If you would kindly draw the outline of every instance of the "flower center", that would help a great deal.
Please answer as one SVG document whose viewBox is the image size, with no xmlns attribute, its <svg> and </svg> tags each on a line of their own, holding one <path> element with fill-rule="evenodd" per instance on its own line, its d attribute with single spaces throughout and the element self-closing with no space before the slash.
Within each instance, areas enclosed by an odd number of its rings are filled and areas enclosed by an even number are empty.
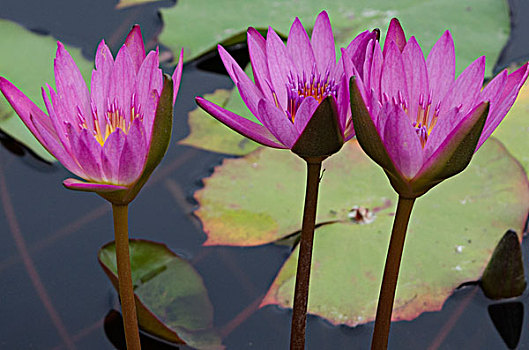
<svg viewBox="0 0 529 350">
<path fill-rule="evenodd" d="M 314 72 L 307 77 L 304 72 L 303 76 L 296 76 L 290 75 L 287 85 L 287 114 L 290 120 L 294 122 L 296 113 L 303 100 L 309 96 L 314 98 L 319 103 L 332 94 L 336 98 L 338 86 L 335 81 L 335 80 L 329 77 L 329 73 L 328 70 L 325 74 L 321 74 Z"/>
<path fill-rule="evenodd" d="M 409 104 L 403 97 L 399 90 L 398 96 L 393 98 L 393 103 L 401 106 L 405 112 L 413 120 L 412 124 L 415 129 L 423 149 L 428 139 L 428 137 L 436 123 L 438 118 L 440 107 L 440 100 L 432 111 L 432 100 L 431 93 L 425 98 L 424 94 L 420 94 L 417 113 L 413 122 L 414 117 L 410 115 Z M 385 98 L 388 99 L 386 94 Z"/>
<path fill-rule="evenodd" d="M 117 105 L 116 100 L 112 103 L 108 102 L 107 112 L 103 114 L 103 118 L 100 117 L 95 109 L 92 110 L 93 120 L 93 126 L 87 125 L 86 120 L 82 114 L 80 109 L 78 109 L 79 127 L 89 130 L 100 144 L 102 147 L 109 135 L 118 129 L 120 129 L 127 135 L 134 120 L 138 118 L 143 119 L 143 116 L 140 112 L 140 106 L 135 103 L 135 95 L 133 95 L 131 105 L 130 114 L 126 115 Z"/>
</svg>

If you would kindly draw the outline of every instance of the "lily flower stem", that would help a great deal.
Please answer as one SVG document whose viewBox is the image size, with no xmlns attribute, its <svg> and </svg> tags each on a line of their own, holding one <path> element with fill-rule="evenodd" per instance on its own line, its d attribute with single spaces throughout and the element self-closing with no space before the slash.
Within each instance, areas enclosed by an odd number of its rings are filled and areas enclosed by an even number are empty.
<svg viewBox="0 0 529 350">
<path fill-rule="evenodd" d="M 379 298 L 372 341 L 371 350 L 383 350 L 387 349 L 390 329 L 392 312 L 399 271 L 405 240 L 408 225 L 415 198 L 407 198 L 399 197 L 390 240 Z"/>
<path fill-rule="evenodd" d="M 320 173 L 323 159 L 320 157 L 305 159 L 307 163 L 307 175 L 306 190 L 302 228 L 299 251 L 294 300 L 291 333 L 290 350 L 304 350 L 305 342 L 305 333 L 309 286 L 313 243 L 315 224 L 318 193 L 320 178 Z"/>
<path fill-rule="evenodd" d="M 132 280 L 129 249 L 128 226 L 128 205 L 120 205 L 112 204 L 113 211 L 114 227 L 117 265 L 119 285 L 119 293 L 121 305 L 127 350 L 140 350 L 141 348 L 136 310 Z"/>
</svg>

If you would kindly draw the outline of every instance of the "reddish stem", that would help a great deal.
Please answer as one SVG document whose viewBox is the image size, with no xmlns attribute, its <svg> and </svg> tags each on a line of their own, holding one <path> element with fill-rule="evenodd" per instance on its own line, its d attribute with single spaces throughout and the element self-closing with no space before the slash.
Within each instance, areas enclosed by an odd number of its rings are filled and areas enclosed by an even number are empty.
<svg viewBox="0 0 529 350">
<path fill-rule="evenodd" d="M 305 201 L 301 237 L 299 247 L 299 252 L 294 299 L 291 334 L 290 350 L 304 350 L 305 344 L 305 337 L 306 319 L 309 287 L 312 252 L 316 213 L 322 159 L 317 159 L 306 159 L 307 165 L 307 177 Z"/>
<path fill-rule="evenodd" d="M 116 255 L 119 286 L 119 291 L 127 349 L 130 350 L 140 350 L 141 348 L 135 303 L 131 271 L 129 248 L 128 229 L 128 205 L 118 205 L 112 204 L 113 212 L 116 250 Z"/>
<path fill-rule="evenodd" d="M 391 322 L 391 317 L 398 277 L 407 228 L 415 199 L 412 199 L 399 197 L 396 214 L 394 220 L 390 241 L 379 298 L 372 341 L 371 350 L 383 350 L 387 349 Z"/>
</svg>

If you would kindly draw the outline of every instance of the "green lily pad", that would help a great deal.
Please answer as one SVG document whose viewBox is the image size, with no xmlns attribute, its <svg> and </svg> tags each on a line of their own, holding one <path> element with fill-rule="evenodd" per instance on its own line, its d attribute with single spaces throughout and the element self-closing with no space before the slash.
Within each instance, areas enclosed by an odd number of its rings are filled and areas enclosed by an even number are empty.
<svg viewBox="0 0 529 350">
<path fill-rule="evenodd" d="M 395 305 L 394 320 L 411 319 L 425 311 L 439 310 L 454 288 L 466 281 L 474 281 L 479 279 L 497 243 L 507 228 L 522 233 L 529 206 L 529 188 L 526 175 L 518 163 L 496 139 L 489 139 L 475 156 L 470 165 L 463 173 L 447 180 L 416 201 L 410 224 Z M 397 199 L 382 170 L 363 153 L 354 139 L 344 145 L 344 149 L 324 162 L 325 171 L 322 178 L 317 223 L 322 224 L 316 231 L 309 305 L 309 312 L 325 318 L 335 324 L 353 325 L 373 321 L 386 252 Z M 300 229 L 305 177 L 305 163 L 287 151 L 261 149 L 243 158 L 225 160 L 205 182 L 205 187 L 195 195 L 201 207 L 196 211 L 208 236 L 205 245 L 226 245 L 249 246 L 273 242 Z M 297 259 L 297 247 L 281 269 L 261 305 L 274 304 L 291 308 Z"/>
<path fill-rule="evenodd" d="M 31 32 L 16 23 L 0 19 L 0 46 L 4 48 L 0 56 L 0 75 L 11 81 L 35 103 L 46 112 L 41 93 L 41 87 L 48 83 L 54 87 L 53 61 L 55 57 L 56 45 L 56 40 L 50 36 L 39 35 Z M 0 92 L 0 129 L 15 139 L 27 146 L 42 158 L 48 161 L 55 161 L 55 158 L 44 149 L 19 118 Z M 89 80 L 93 64 L 83 57 L 80 49 L 67 47 L 87 82 Z"/>
<path fill-rule="evenodd" d="M 493 134 L 493 136 L 497 137 L 521 164 L 527 172 L 529 169 L 529 83 L 526 83 L 522 88 L 513 106 L 505 118 Z"/>
<path fill-rule="evenodd" d="M 398 17 L 409 35 L 416 35 L 420 43 L 429 49 L 446 29 L 450 29 L 457 45 L 457 71 L 459 72 L 479 56 L 487 55 L 487 73 L 489 75 L 509 35 L 509 10 L 506 0 L 470 0 L 466 1 L 452 0 L 441 1 L 435 0 L 405 0 L 387 1 L 383 0 L 359 1 L 339 0 L 323 2 L 318 0 L 299 1 L 283 0 L 266 1 L 262 0 L 251 1 L 239 0 L 213 1 L 203 0 L 179 0 L 176 6 L 161 10 L 163 20 L 165 24 L 159 40 L 175 52 L 184 47 L 187 60 L 193 59 L 216 47 L 216 43 L 234 42 L 234 38 L 246 39 L 244 33 L 250 25 L 261 30 L 271 26 L 280 33 L 287 34 L 296 15 L 308 29 L 312 26 L 318 13 L 325 9 L 329 14 L 333 26 L 337 47 L 344 47 L 361 31 L 378 27 L 385 31 L 392 17 Z M 431 13 L 436 13 L 436 21 L 431 20 Z"/>
<path fill-rule="evenodd" d="M 132 277 L 139 323 L 140 327 L 149 333 L 171 342 L 187 344 L 195 348 L 209 350 L 223 349 L 219 335 L 212 329 L 213 315 L 213 309 L 201 277 L 189 263 L 172 252 L 163 244 L 142 240 L 130 240 L 130 250 Z M 115 242 L 110 242 L 99 250 L 98 259 L 102 267 L 114 286 L 118 290 L 117 268 L 115 254 Z"/>
</svg>

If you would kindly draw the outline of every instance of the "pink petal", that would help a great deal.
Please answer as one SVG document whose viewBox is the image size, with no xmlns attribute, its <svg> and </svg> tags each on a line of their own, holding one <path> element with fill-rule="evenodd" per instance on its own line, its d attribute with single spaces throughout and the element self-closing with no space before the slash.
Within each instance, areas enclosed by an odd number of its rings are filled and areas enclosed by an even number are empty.
<svg viewBox="0 0 529 350">
<path fill-rule="evenodd" d="M 128 35 L 125 41 L 125 45 L 126 45 L 130 54 L 135 67 L 136 72 L 138 71 L 145 57 L 145 50 L 141 32 L 139 25 L 134 25 Z"/>
<path fill-rule="evenodd" d="M 372 91 L 370 95 L 370 102 L 365 104 L 369 107 L 369 112 L 372 117 L 373 122 L 380 134 L 384 130 L 385 124 L 387 120 L 387 116 L 382 109 L 382 105 L 381 103 Z"/>
<path fill-rule="evenodd" d="M 72 150 L 79 165 L 85 174 L 85 179 L 91 181 L 100 182 L 103 178 L 101 168 L 101 146 L 87 129 L 83 129 L 79 134 L 72 134 L 77 136 L 72 142 L 73 149 Z"/>
<path fill-rule="evenodd" d="M 384 45 L 383 56 L 386 57 L 387 52 L 389 48 L 389 43 L 394 42 L 401 53 L 406 45 L 406 38 L 404 32 L 400 23 L 397 18 L 393 18 L 390 23 L 386 36 Z"/>
<path fill-rule="evenodd" d="M 434 45 L 427 58 L 426 64 L 427 64 L 429 87 L 432 93 L 432 108 L 436 107 L 439 101 L 443 100 L 448 90 L 453 83 L 455 78 L 455 52 L 454 43 L 450 31 L 447 30 Z"/>
<path fill-rule="evenodd" d="M 529 64 L 527 63 L 508 76 L 507 81 L 500 97 L 497 101 L 495 105 L 491 105 L 491 109 L 476 149 L 477 151 L 481 146 L 499 125 L 514 103 L 518 95 L 519 91 L 525 82 L 529 73 Z"/>
<path fill-rule="evenodd" d="M 268 68 L 266 52 L 266 41 L 256 29 L 249 27 L 247 34 L 248 49 L 252 66 L 253 74 L 256 86 L 260 89 L 265 97 L 270 100 L 273 100 L 273 96 L 270 87 L 271 80 Z"/>
<path fill-rule="evenodd" d="M 299 136 L 299 134 L 296 130 L 292 122 L 287 117 L 284 112 L 268 101 L 263 99 L 259 103 L 258 109 L 262 117 L 264 126 L 283 144 L 288 148 L 292 148 L 294 144 Z"/>
<path fill-rule="evenodd" d="M 324 72 L 336 63 L 334 39 L 331 24 L 328 15 L 326 11 L 322 11 L 318 16 L 315 22 L 311 38 L 311 42 L 317 65 L 318 71 L 320 72 Z"/>
<path fill-rule="evenodd" d="M 127 116 L 130 115 L 131 109 L 132 94 L 136 77 L 136 73 L 133 61 L 128 49 L 124 44 L 119 51 L 116 57 L 110 79 L 109 93 L 108 95 L 111 100 L 109 102 L 117 107 L 123 115 Z"/>
<path fill-rule="evenodd" d="M 438 121 L 436 123 L 429 136 L 424 148 L 424 156 L 427 160 L 438 148 L 465 116 L 465 115 L 461 110 L 457 108 L 453 108 L 438 117 Z"/>
<path fill-rule="evenodd" d="M 258 104 L 260 100 L 264 98 L 259 89 L 252 83 L 247 83 L 240 82 L 236 85 L 243 101 L 254 116 L 256 116 L 259 121 L 263 123 L 262 117 L 259 113 L 258 108 Z"/>
<path fill-rule="evenodd" d="M 289 76 L 299 76 L 295 65 L 289 55 L 282 41 L 272 28 L 269 28 L 267 36 L 267 53 L 268 65 L 272 86 L 272 87 L 277 97 L 278 104 L 286 111 L 287 97 L 287 92 L 286 88 Z"/>
<path fill-rule="evenodd" d="M 39 134 L 31 119 L 32 118 L 39 121 L 39 122 L 55 140 L 57 136 L 49 117 L 16 87 L 6 79 L 0 76 L 0 89 L 7 100 L 24 123 L 26 126 L 44 147 L 48 149 L 46 142 Z"/>
<path fill-rule="evenodd" d="M 308 76 L 313 73 L 316 63 L 310 40 L 306 32 L 298 18 L 296 18 L 290 29 L 287 41 L 287 49 L 293 61 L 296 65 L 298 72 L 307 74 Z"/>
<path fill-rule="evenodd" d="M 485 86 L 479 95 L 479 100 L 484 101 L 491 101 L 491 111 L 493 108 L 497 101 L 500 97 L 504 89 L 508 77 L 508 73 L 506 69 L 501 72 Z"/>
<path fill-rule="evenodd" d="M 441 100 L 440 109 L 440 116 L 455 107 L 460 108 L 462 112 L 466 114 L 475 104 L 476 99 L 481 90 L 483 82 L 485 66 L 485 56 L 482 56 L 475 61 L 463 71 L 463 72 L 451 86 L 443 100 Z"/>
<path fill-rule="evenodd" d="M 349 58 L 348 61 L 355 66 L 361 77 L 364 77 L 364 64 L 366 61 L 366 54 L 372 58 L 372 53 L 373 39 L 375 39 L 375 34 L 369 31 L 366 31 L 361 33 L 353 39 L 353 41 L 349 44 L 345 50 L 347 53 Z M 369 45 L 370 49 L 367 49 Z"/>
<path fill-rule="evenodd" d="M 172 76 L 173 86 L 173 104 L 175 103 L 180 85 L 183 68 L 183 49 L 182 47 L 180 54 L 177 66 L 176 66 Z"/>
<path fill-rule="evenodd" d="M 49 129 L 42 124 L 39 120 L 30 116 L 31 120 L 34 125 L 36 130 L 36 134 L 37 138 L 41 139 L 45 142 L 45 146 L 48 151 L 64 166 L 70 171 L 75 174 L 82 177 L 86 176 L 85 172 L 79 166 L 76 161 L 69 152 L 55 135 L 51 134 Z"/>
<path fill-rule="evenodd" d="M 78 117 L 79 111 L 85 119 L 89 127 L 93 127 L 93 122 L 90 104 L 90 99 L 88 89 L 84 80 L 77 66 L 72 58 L 61 43 L 57 41 L 57 46 L 56 57 L 54 61 L 54 68 L 57 93 L 60 97 L 60 103 L 64 104 L 65 109 L 70 115 L 69 120 L 73 123 L 79 123 Z"/>
<path fill-rule="evenodd" d="M 407 86 L 409 94 L 408 104 L 408 115 L 413 119 L 417 114 L 420 97 L 422 95 L 426 102 L 427 101 L 429 92 L 428 79 L 428 74 L 423 53 L 414 36 L 412 36 L 406 45 L 402 53 L 402 57 L 406 78 Z"/>
<path fill-rule="evenodd" d="M 383 109 L 387 120 L 385 124 L 383 136 L 383 142 L 388 154 L 398 170 L 404 177 L 409 179 L 413 178 L 422 166 L 423 162 L 423 150 L 416 132 L 409 121 L 408 117 L 400 107 L 388 102 Z"/>
<path fill-rule="evenodd" d="M 136 119 L 130 129 L 126 137 L 119 161 L 118 184 L 124 184 L 126 185 L 131 184 L 138 180 L 144 167 L 146 158 L 147 150 L 145 138 L 145 131 L 142 126 L 140 119 Z"/>
<path fill-rule="evenodd" d="M 119 179 L 118 173 L 119 171 L 119 163 L 122 151 L 125 143 L 126 135 L 120 128 L 110 134 L 105 141 L 101 153 L 102 171 L 106 180 L 111 183 L 118 183 Z"/>
<path fill-rule="evenodd" d="M 219 53 L 230 76 L 238 88 L 245 103 L 253 114 L 259 119 L 259 114 L 257 110 L 257 102 L 264 97 L 260 91 L 242 69 L 223 47 L 219 45 Z"/>
<path fill-rule="evenodd" d="M 341 82 L 339 82 L 340 86 L 337 90 L 336 102 L 340 129 L 343 135 L 346 128 L 347 121 L 350 121 L 351 112 L 350 111 L 349 90 L 348 85 L 348 80 L 344 74 L 341 78 Z M 351 138 L 354 134 L 354 130 L 352 130 L 353 135 L 352 133 Z"/>
<path fill-rule="evenodd" d="M 53 105 L 49 95 L 46 92 L 44 88 L 41 88 L 42 96 L 50 117 L 49 118 L 53 126 L 52 134 L 54 139 L 58 139 L 65 150 L 72 158 L 72 154 L 70 150 L 71 146 L 69 141 L 66 136 L 67 130 L 66 131 L 64 120 L 61 109 L 62 106 L 59 103 L 58 108 L 61 112 L 57 113 Z M 47 83 L 46 86 L 50 95 L 55 95 L 55 93 L 51 87 Z"/>
<path fill-rule="evenodd" d="M 136 108 L 140 107 L 140 113 L 142 113 L 147 135 L 151 134 L 152 127 L 160 94 L 163 86 L 163 75 L 159 65 L 158 50 L 149 52 L 142 64 L 137 74 L 136 78 L 134 94 L 136 101 Z"/>
<path fill-rule="evenodd" d="M 104 117 L 107 112 L 108 106 L 108 95 L 110 84 L 110 78 L 114 63 L 112 55 L 108 47 L 103 40 L 102 40 L 98 47 L 96 54 L 95 63 L 96 69 L 92 71 L 91 88 L 91 100 L 92 108 L 97 115 L 99 120 L 99 126 L 103 131 L 105 124 Z"/>
<path fill-rule="evenodd" d="M 225 49 L 219 44 L 217 47 L 221 59 L 230 77 L 236 85 L 239 82 L 238 77 L 235 73 L 236 71 L 240 72 L 239 77 L 244 78 L 245 75 L 246 79 L 250 80 L 246 75 L 241 67 Z"/>
<path fill-rule="evenodd" d="M 298 134 L 301 134 L 317 108 L 319 104 L 317 100 L 310 96 L 304 99 L 300 105 L 295 115 L 294 126 L 298 132 Z"/>
<path fill-rule="evenodd" d="M 381 100 L 381 79 L 383 62 L 383 57 L 382 52 L 380 46 L 378 42 L 374 42 L 373 53 L 371 64 L 369 71 L 369 79 L 366 84 L 366 89 L 369 91 L 373 90 L 373 92 L 377 99 Z"/>
<path fill-rule="evenodd" d="M 197 104 L 208 113 L 233 130 L 263 145 L 275 148 L 287 148 L 276 140 L 265 127 L 233 113 L 214 104 L 200 97 L 195 98 Z"/>
<path fill-rule="evenodd" d="M 402 98 L 407 104 L 409 100 L 408 93 L 408 87 L 405 74 L 404 65 L 401 52 L 394 41 L 390 41 L 385 58 L 384 59 L 381 75 L 380 83 L 381 95 L 390 99 L 394 98 L 399 102 Z M 385 97 L 381 100 L 386 103 Z"/>
<path fill-rule="evenodd" d="M 69 178 L 63 181 L 63 185 L 69 189 L 82 191 L 93 192 L 98 192 L 105 193 L 128 189 L 128 187 L 108 184 L 98 183 L 90 183 L 71 178 Z"/>
</svg>

